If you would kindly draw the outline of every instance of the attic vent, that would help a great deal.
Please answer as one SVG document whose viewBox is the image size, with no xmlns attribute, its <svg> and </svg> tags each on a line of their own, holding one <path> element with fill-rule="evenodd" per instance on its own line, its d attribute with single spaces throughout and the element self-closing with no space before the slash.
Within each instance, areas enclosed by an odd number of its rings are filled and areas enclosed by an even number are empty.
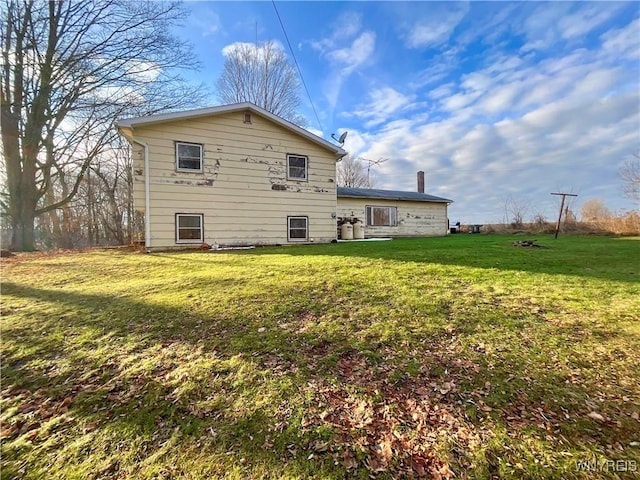
<svg viewBox="0 0 640 480">
<path fill-rule="evenodd" d="M 248 124 L 252 124 L 251 113 L 246 112 L 245 114 L 244 112 L 244 118 L 243 123 Z"/>
</svg>

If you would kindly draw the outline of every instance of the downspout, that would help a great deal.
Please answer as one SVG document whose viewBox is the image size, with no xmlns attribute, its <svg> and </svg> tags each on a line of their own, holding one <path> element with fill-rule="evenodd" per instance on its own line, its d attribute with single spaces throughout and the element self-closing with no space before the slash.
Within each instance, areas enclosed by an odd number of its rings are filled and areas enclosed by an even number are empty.
<svg viewBox="0 0 640 480">
<path fill-rule="evenodd" d="M 144 168 L 145 190 L 145 248 L 148 254 L 151 244 L 151 235 L 150 212 L 150 191 L 149 152 L 148 144 L 131 137 L 130 136 L 132 142 L 142 146 L 144 149 Z"/>
<path fill-rule="evenodd" d="M 337 181 L 337 171 L 336 172 L 336 177 L 335 182 L 336 190 L 335 205 L 335 209 L 333 215 L 334 223 L 336 227 L 334 234 L 334 239 L 337 243 L 338 239 L 337 225 L 338 215 L 338 209 L 337 186 L 338 188 Z M 337 169 L 337 165 L 349 152 L 344 152 L 343 154 L 337 153 L 336 158 L 336 169 Z"/>
</svg>

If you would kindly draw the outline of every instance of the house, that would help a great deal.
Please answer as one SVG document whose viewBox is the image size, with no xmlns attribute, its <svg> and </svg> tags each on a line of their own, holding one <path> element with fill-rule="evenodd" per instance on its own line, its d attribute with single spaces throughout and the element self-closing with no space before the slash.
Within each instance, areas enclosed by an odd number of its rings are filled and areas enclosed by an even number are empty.
<svg viewBox="0 0 640 480">
<path fill-rule="evenodd" d="M 230 105 L 125 119 L 116 122 L 119 131 L 132 146 L 134 182 L 134 206 L 145 216 L 145 245 L 147 250 L 199 245 L 203 243 L 233 246 L 246 245 L 263 245 L 330 242 L 336 238 L 336 164 L 346 153 L 343 149 L 251 103 L 241 103 Z"/>
<path fill-rule="evenodd" d="M 364 231 L 365 237 L 396 237 L 419 236 L 445 236 L 448 231 L 448 222 L 447 207 L 453 201 L 446 199 L 426 194 L 422 191 L 414 192 L 342 187 L 337 187 L 338 205 L 338 218 L 359 219 L 364 225 Z M 424 179 L 423 172 L 418 172 L 418 188 L 420 191 L 421 179 L 423 191 Z"/>
</svg>

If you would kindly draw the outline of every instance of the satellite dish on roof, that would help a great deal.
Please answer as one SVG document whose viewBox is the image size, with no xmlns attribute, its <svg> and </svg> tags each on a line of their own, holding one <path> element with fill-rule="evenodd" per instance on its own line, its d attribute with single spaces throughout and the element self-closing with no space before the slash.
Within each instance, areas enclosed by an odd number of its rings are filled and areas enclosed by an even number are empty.
<svg viewBox="0 0 640 480">
<path fill-rule="evenodd" d="M 342 133 L 339 138 L 336 138 L 334 133 L 331 134 L 332 138 L 342 145 L 343 145 L 348 134 L 348 132 L 346 131 Z"/>
</svg>

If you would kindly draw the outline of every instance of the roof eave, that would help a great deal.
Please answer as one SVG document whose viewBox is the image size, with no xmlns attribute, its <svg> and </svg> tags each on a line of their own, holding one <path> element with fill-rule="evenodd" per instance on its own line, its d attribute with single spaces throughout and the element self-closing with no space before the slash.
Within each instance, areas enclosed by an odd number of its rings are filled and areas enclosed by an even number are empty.
<svg viewBox="0 0 640 480">
<path fill-rule="evenodd" d="M 357 195 L 341 194 L 337 194 L 337 198 L 354 198 L 358 199 L 379 200 L 406 201 L 413 201 L 431 203 L 445 203 L 447 204 L 454 203 L 453 200 L 445 199 L 423 199 L 411 198 L 392 196 L 369 196 Z"/>
</svg>

